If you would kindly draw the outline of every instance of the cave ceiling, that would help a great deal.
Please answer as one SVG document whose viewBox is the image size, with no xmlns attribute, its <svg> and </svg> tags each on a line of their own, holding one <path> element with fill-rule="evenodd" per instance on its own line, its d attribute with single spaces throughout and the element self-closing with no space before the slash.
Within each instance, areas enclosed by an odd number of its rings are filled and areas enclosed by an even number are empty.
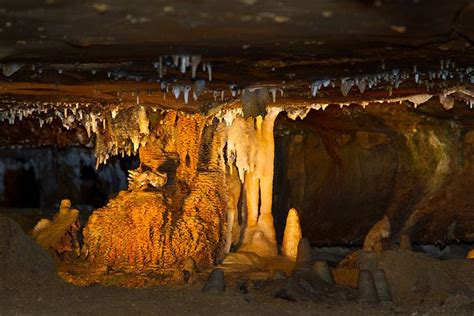
<svg viewBox="0 0 474 316">
<path fill-rule="evenodd" d="M 5 109 L 17 104 L 32 107 L 50 102 L 78 102 L 77 107 L 96 107 L 106 111 L 138 103 L 165 109 L 177 109 L 187 112 L 211 113 L 223 107 L 239 107 L 240 90 L 248 87 L 268 87 L 279 106 L 288 107 L 335 103 L 359 102 L 430 93 L 440 93 L 454 87 L 469 88 L 473 81 L 474 2 L 470 1 L 351 1 L 347 0 L 291 1 L 246 0 L 234 1 L 64 1 L 58 0 L 20 1 L 6 0 L 0 6 L 0 58 L 3 68 L 0 84 L 0 108 Z M 193 92 L 203 80 L 206 86 L 196 99 Z M 191 73 L 193 58 L 198 65 L 194 79 Z M 181 62 L 191 64 L 182 71 Z M 344 96 L 344 85 L 352 90 Z"/>
</svg>

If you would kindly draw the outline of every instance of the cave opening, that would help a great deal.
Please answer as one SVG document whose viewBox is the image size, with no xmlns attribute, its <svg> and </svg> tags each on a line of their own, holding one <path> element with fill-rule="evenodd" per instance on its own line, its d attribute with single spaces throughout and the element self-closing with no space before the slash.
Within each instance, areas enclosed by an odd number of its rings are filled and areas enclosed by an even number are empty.
<svg viewBox="0 0 474 316">
<path fill-rule="evenodd" d="M 3 176 L 3 187 L 6 189 L 2 192 L 4 197 L 0 207 L 17 208 L 39 208 L 40 204 L 40 189 L 37 182 L 35 173 L 33 167 L 17 169 L 6 169 Z"/>
<path fill-rule="evenodd" d="M 354 106 L 346 111 L 335 109 L 320 112 L 310 111 L 304 119 L 291 120 L 285 115 L 280 115 L 275 124 L 275 161 L 273 211 L 278 242 L 281 243 L 288 210 L 293 207 L 299 211 L 303 235 L 309 238 L 314 246 L 361 246 L 368 231 L 384 214 L 391 199 L 399 158 L 398 148 L 392 142 L 394 131 L 384 124 L 382 119 L 375 114 L 364 113 Z"/>
<path fill-rule="evenodd" d="M 366 247 L 365 243 L 372 230 L 376 230 L 385 217 L 389 218 L 391 237 L 383 242 L 387 242 L 386 248 L 403 247 L 403 240 L 408 234 L 412 249 L 439 259 L 465 258 L 472 247 L 470 233 L 464 230 L 466 223 L 471 221 L 468 210 L 470 206 L 469 199 L 461 188 L 471 186 L 473 180 L 470 175 L 472 154 L 470 135 L 473 126 L 470 117 L 459 117 L 454 124 L 452 119 L 435 100 L 431 100 L 420 110 L 406 102 L 387 106 L 378 105 L 367 108 L 354 104 L 347 108 L 331 106 L 324 111 L 311 111 L 303 118 L 291 119 L 285 115 L 280 115 L 275 123 L 275 161 L 273 211 L 277 241 L 282 243 L 288 212 L 292 207 L 298 211 L 303 235 L 310 240 L 315 256 L 326 255 L 321 253 L 341 250 L 343 255 L 332 256 L 330 260 L 341 259 L 352 250 Z"/>
<path fill-rule="evenodd" d="M 111 157 L 107 163 L 96 168 L 96 161 L 94 149 L 79 146 L 58 148 L 54 146 L 34 147 L 19 146 L 18 148 L 0 148 L 0 212 L 6 215 L 15 217 L 25 224 L 24 229 L 28 231 L 32 228 L 33 222 L 41 217 L 51 218 L 57 211 L 62 200 L 69 199 L 74 207 L 81 211 L 81 222 L 86 222 L 93 209 L 105 206 L 107 202 L 121 191 L 127 189 L 128 183 L 128 170 L 132 170 L 137 168 L 139 161 L 138 156 Z"/>
</svg>

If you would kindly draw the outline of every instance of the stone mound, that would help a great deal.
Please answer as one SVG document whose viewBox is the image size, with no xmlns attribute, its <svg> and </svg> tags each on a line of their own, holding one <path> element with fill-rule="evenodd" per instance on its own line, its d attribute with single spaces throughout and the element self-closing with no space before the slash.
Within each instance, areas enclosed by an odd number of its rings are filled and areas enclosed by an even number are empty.
<svg viewBox="0 0 474 316">
<path fill-rule="evenodd" d="M 37 244 L 28 236 L 24 233 L 18 224 L 12 219 L 5 217 L 0 217 L 0 275 L 2 279 L 16 281 L 36 281 L 54 280 L 58 279 L 55 267 L 52 258 Z"/>
<path fill-rule="evenodd" d="M 365 253 L 362 251 L 358 251 L 351 254 L 339 264 L 333 271 L 335 275 L 336 283 L 352 287 L 356 287 L 357 285 L 354 280 L 357 280 L 360 265 L 365 269 L 383 269 L 385 273 L 392 295 L 394 299 L 407 299 L 415 295 L 435 295 L 438 297 L 446 297 L 450 295 L 462 294 L 470 296 L 474 294 L 474 260 L 462 259 L 439 260 L 428 256 L 426 254 L 409 251 L 390 250 L 377 253 Z"/>
</svg>

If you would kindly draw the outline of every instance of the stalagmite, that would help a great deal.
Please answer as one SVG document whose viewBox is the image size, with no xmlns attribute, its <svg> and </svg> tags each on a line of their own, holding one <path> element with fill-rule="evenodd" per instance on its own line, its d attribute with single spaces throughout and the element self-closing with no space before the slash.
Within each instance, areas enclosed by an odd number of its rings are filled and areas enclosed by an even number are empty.
<svg viewBox="0 0 474 316">
<path fill-rule="evenodd" d="M 75 209 L 71 209 L 71 201 L 66 199 L 61 201 L 59 212 L 54 217 L 52 222 L 46 219 L 40 220 L 33 230 L 32 236 L 38 244 L 40 244 L 45 249 L 54 251 L 57 254 L 61 254 L 71 252 L 77 256 L 80 254 L 80 248 L 77 236 L 77 234 L 80 228 L 79 217 L 79 211 Z"/>
<path fill-rule="evenodd" d="M 226 177 L 226 180 L 228 195 L 227 226 L 227 236 L 225 248 L 225 252 L 227 253 L 230 251 L 232 244 L 237 244 L 240 238 L 240 228 L 238 220 L 238 204 L 242 186 L 237 172 L 234 165 L 229 165 L 229 171 Z"/>
<path fill-rule="evenodd" d="M 412 246 L 410 236 L 408 233 L 403 233 L 400 237 L 400 242 L 399 249 L 402 250 L 410 251 L 412 250 Z"/>
<path fill-rule="evenodd" d="M 387 216 L 384 216 L 381 220 L 374 225 L 366 236 L 363 247 L 363 250 L 368 251 L 383 251 L 383 245 L 382 241 L 390 236 L 390 222 Z"/>
<path fill-rule="evenodd" d="M 329 284 L 332 285 L 334 284 L 334 280 L 331 271 L 327 262 L 328 261 L 315 261 L 313 265 L 313 272 L 315 272 L 317 276 L 325 281 Z"/>
<path fill-rule="evenodd" d="M 466 257 L 468 259 L 474 259 L 474 249 L 473 249 L 469 251 Z"/>
<path fill-rule="evenodd" d="M 296 260 L 296 268 L 303 268 L 307 270 L 311 270 L 311 266 L 313 263 L 311 248 L 310 241 L 306 238 L 302 238 L 298 244 L 298 254 Z"/>
<path fill-rule="evenodd" d="M 293 276 L 297 276 L 304 275 L 311 272 L 313 269 L 313 263 L 312 252 L 310 242 L 307 238 L 303 238 L 299 240 L 298 249 L 298 253 L 293 271 L 292 272 Z"/>
<path fill-rule="evenodd" d="M 361 302 L 371 304 L 376 304 L 380 302 L 374 280 L 369 270 L 361 270 L 358 277 L 358 300 Z"/>
<path fill-rule="evenodd" d="M 288 213 L 286 224 L 284 232 L 282 247 L 282 255 L 287 257 L 295 261 L 297 256 L 298 250 L 298 244 L 302 236 L 299 218 L 297 210 L 293 208 L 291 208 Z"/>
<path fill-rule="evenodd" d="M 393 299 L 392 298 L 388 283 L 383 269 L 376 269 L 371 272 L 377 292 L 378 296 L 381 301 L 390 301 Z"/>
<path fill-rule="evenodd" d="M 213 270 L 212 270 L 201 292 L 205 292 L 213 294 L 219 294 L 225 291 L 226 285 L 225 283 L 224 272 L 222 269 L 217 268 Z"/>
<path fill-rule="evenodd" d="M 232 124 L 227 131 L 227 164 L 235 164 L 244 186 L 247 214 L 240 251 L 252 252 L 262 256 L 273 256 L 277 255 L 275 231 L 273 224 L 273 217 L 271 213 L 272 205 L 274 154 L 274 141 L 273 128 L 275 120 L 281 110 L 277 108 L 269 108 L 264 119 L 260 116 L 255 118 L 251 117 L 246 119 L 238 118 L 228 121 Z"/>
</svg>

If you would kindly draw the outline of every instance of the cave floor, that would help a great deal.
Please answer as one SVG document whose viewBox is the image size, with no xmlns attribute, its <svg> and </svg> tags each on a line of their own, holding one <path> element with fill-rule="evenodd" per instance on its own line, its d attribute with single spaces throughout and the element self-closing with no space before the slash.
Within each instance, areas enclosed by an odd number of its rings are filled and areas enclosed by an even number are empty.
<svg viewBox="0 0 474 316">
<path fill-rule="evenodd" d="M 142 289 L 132 289 L 94 285 L 85 287 L 74 286 L 65 283 L 45 284 L 7 284 L 0 286 L 0 311 L 1 315 L 38 314 L 50 315 L 63 314 L 139 315 L 148 314 L 173 315 L 178 314 L 194 314 L 198 315 L 225 314 L 280 315 L 287 314 L 310 315 L 314 314 L 335 315 L 342 315 L 395 314 L 399 315 L 432 314 L 471 314 L 474 310 L 474 304 L 467 298 L 460 296 L 451 296 L 445 300 L 438 300 L 434 297 L 426 297 L 422 298 L 414 296 L 411 301 L 391 303 L 375 306 L 358 303 L 354 300 L 314 301 L 310 300 L 294 302 L 276 298 L 257 282 L 250 285 L 247 294 L 242 293 L 235 287 L 229 286 L 223 295 L 201 293 L 202 284 L 198 283 L 192 286 L 159 286 Z"/>
</svg>

